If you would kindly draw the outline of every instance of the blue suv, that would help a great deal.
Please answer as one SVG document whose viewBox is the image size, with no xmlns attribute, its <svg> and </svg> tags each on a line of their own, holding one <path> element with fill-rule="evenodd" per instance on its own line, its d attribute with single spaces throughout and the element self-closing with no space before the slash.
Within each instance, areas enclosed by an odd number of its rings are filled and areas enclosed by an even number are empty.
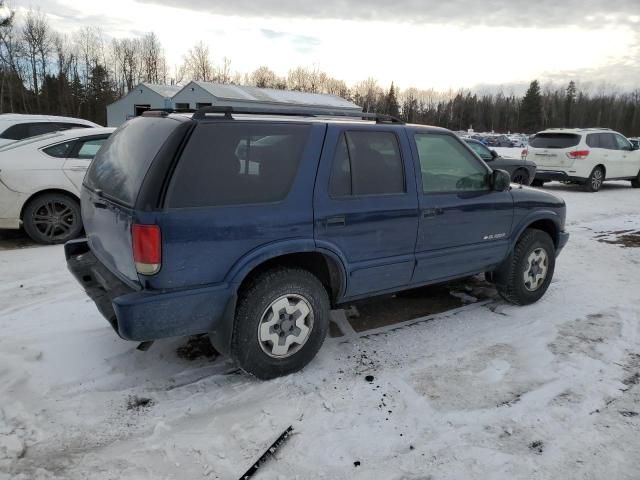
<svg viewBox="0 0 640 480">
<path fill-rule="evenodd" d="M 537 301 L 546 291 L 552 279 L 556 257 L 567 241 L 564 201 L 536 189 L 510 187 L 508 172 L 491 169 L 452 132 L 441 128 L 405 124 L 391 117 L 369 115 L 361 119 L 329 117 L 321 112 L 206 107 L 193 114 L 149 112 L 122 125 L 103 145 L 86 174 L 81 195 L 81 210 L 87 237 L 65 244 L 68 267 L 115 330 L 124 339 L 146 341 L 173 336 L 208 333 L 215 348 L 232 356 L 244 370 L 264 380 L 293 372 L 305 366 L 318 352 L 328 331 L 330 308 L 350 301 L 484 273 L 507 301 L 522 305 Z"/>
</svg>

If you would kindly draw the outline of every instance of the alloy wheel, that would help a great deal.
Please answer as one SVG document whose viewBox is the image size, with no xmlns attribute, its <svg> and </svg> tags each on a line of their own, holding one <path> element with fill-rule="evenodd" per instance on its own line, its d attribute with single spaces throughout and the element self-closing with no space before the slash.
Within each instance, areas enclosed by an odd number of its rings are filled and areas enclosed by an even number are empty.
<svg viewBox="0 0 640 480">
<path fill-rule="evenodd" d="M 527 290 L 533 292 L 542 286 L 547 276 L 549 261 L 547 253 L 543 248 L 536 248 L 529 254 L 523 275 L 524 285 Z"/>
<path fill-rule="evenodd" d="M 263 352 L 273 358 L 284 358 L 292 356 L 301 349 L 309 338 L 313 325 L 313 310 L 309 302 L 302 296 L 295 294 L 290 294 L 279 297 L 269 305 L 262 315 L 258 328 L 258 339 Z"/>
</svg>

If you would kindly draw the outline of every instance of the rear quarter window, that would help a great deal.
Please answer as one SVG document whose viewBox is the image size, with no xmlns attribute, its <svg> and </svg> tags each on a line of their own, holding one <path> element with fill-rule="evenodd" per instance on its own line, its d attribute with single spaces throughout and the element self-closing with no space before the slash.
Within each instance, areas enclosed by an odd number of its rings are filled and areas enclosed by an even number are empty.
<svg viewBox="0 0 640 480">
<path fill-rule="evenodd" d="M 530 146 L 534 148 L 549 149 L 561 149 L 570 148 L 576 146 L 580 143 L 581 136 L 577 134 L 561 133 L 543 133 L 545 132 L 536 134 L 534 138 L 530 142 Z"/>
<path fill-rule="evenodd" d="M 168 192 L 168 207 L 176 208 L 272 203 L 283 200 L 290 190 L 308 139 L 311 126 L 303 124 L 276 124 L 236 121 L 227 123 L 219 122 L 198 124 L 180 158 Z"/>
<path fill-rule="evenodd" d="M 93 160 L 83 183 L 92 190 L 100 189 L 105 196 L 125 205 L 133 206 L 144 178 L 153 160 L 171 133 L 182 123 L 169 118 L 139 117 L 128 121 L 113 133 L 104 143 Z"/>
</svg>

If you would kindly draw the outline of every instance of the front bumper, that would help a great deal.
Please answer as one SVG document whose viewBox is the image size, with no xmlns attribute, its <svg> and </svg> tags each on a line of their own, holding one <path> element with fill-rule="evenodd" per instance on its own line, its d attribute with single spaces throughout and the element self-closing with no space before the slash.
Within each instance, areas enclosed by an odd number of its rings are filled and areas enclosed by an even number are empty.
<svg viewBox="0 0 640 480">
<path fill-rule="evenodd" d="M 586 178 L 574 176 L 570 176 L 567 172 L 563 171 L 547 170 L 541 170 L 537 169 L 535 176 L 535 180 L 550 181 L 567 181 L 584 182 Z"/>
<path fill-rule="evenodd" d="M 565 247 L 569 239 L 570 235 L 569 233 L 565 232 L 560 232 L 558 235 L 558 243 L 556 249 L 556 257 L 560 254 L 561 250 Z"/>
<path fill-rule="evenodd" d="M 95 303 L 99 311 L 108 321 L 121 338 L 129 340 L 146 341 L 169 337 L 209 333 L 215 346 L 221 351 L 226 352 L 230 340 L 231 330 L 235 308 L 235 290 L 232 286 L 225 284 L 175 291 L 134 290 L 123 282 L 103 265 L 90 250 L 86 239 L 76 239 L 65 244 L 65 252 L 68 268 Z"/>
</svg>

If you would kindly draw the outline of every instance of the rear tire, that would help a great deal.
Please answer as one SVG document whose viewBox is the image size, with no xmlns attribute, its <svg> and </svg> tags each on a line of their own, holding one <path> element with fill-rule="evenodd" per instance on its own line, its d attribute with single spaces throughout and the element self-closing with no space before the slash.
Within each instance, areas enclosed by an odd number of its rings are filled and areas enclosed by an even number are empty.
<svg viewBox="0 0 640 480">
<path fill-rule="evenodd" d="M 514 251 L 493 277 L 496 281 L 498 291 L 503 298 L 509 302 L 518 305 L 527 305 L 535 302 L 541 298 L 548 288 L 553 276 L 555 265 L 555 247 L 551 238 L 546 232 L 535 229 L 526 229 L 515 246 Z"/>
<path fill-rule="evenodd" d="M 524 169 L 517 169 L 514 173 L 513 175 L 512 182 L 521 185 L 525 185 L 525 186 L 529 185 L 529 173 Z"/>
<path fill-rule="evenodd" d="M 44 193 L 30 200 L 24 209 L 22 218 L 24 229 L 31 239 L 38 243 L 45 244 L 57 244 L 64 243 L 78 236 L 82 230 L 82 224 L 80 206 L 77 200 L 68 195 L 57 193 Z"/>
<path fill-rule="evenodd" d="M 640 170 L 637 175 L 636 178 L 631 180 L 631 184 L 632 188 L 640 188 Z"/>
<path fill-rule="evenodd" d="M 603 168 L 599 166 L 594 167 L 594 168 L 584 184 L 583 185 L 585 191 L 592 192 L 596 192 L 600 190 L 605 179 L 605 174 Z"/>
<path fill-rule="evenodd" d="M 244 371 L 264 380 L 286 375 L 300 370 L 312 360 L 319 350 L 328 332 L 330 303 L 327 291 L 317 277 L 305 270 L 297 268 L 277 268 L 264 272 L 253 279 L 240 295 L 237 309 L 231 348 L 232 356 Z"/>
<path fill-rule="evenodd" d="M 543 187 L 545 181 L 536 179 L 534 179 L 531 184 L 532 186 L 537 187 Z"/>
</svg>

